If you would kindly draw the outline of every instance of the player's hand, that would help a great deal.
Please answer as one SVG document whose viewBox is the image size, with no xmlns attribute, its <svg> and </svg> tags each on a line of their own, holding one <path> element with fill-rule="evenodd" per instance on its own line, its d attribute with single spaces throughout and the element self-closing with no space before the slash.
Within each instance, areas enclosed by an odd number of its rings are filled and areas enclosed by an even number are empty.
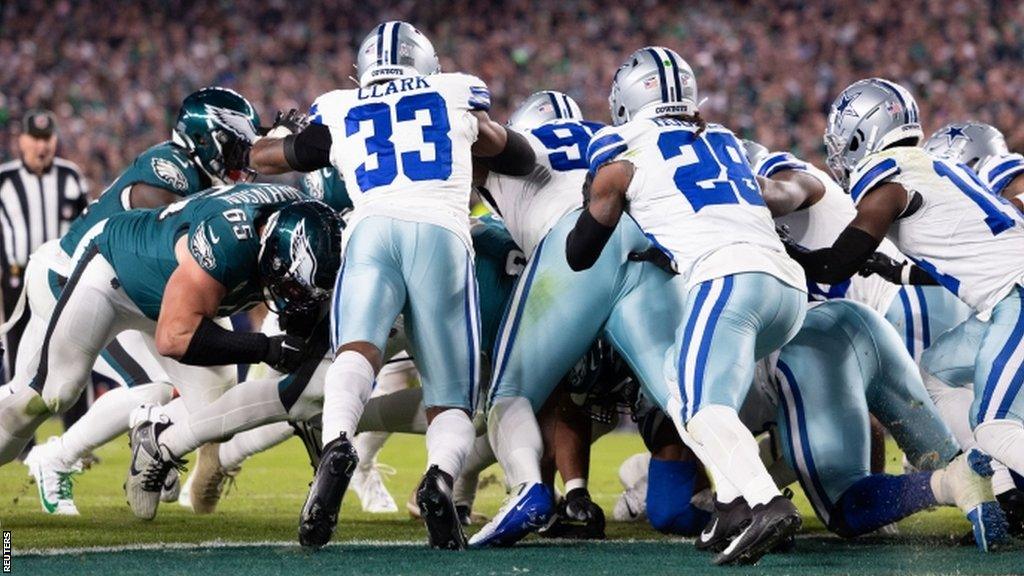
<svg viewBox="0 0 1024 576">
<path fill-rule="evenodd" d="M 880 252 L 874 252 L 867 260 L 858 273 L 861 276 L 865 277 L 875 274 L 892 283 L 897 284 L 902 284 L 903 270 L 907 263 L 903 262 L 899 262 L 885 254 Z"/>
<path fill-rule="evenodd" d="M 304 129 L 309 123 L 308 116 L 294 108 L 286 112 L 278 111 L 273 124 L 271 128 L 266 132 L 265 136 L 275 138 L 280 138 L 292 134 L 296 134 Z"/>
<path fill-rule="evenodd" d="M 289 373 L 297 369 L 305 358 L 306 344 L 302 338 L 285 334 L 270 337 L 268 351 L 264 361 L 276 371 L 284 373 Z"/>
<path fill-rule="evenodd" d="M 674 275 L 678 274 L 674 262 L 667 253 L 660 249 L 652 246 L 642 251 L 635 251 L 628 254 L 628 261 L 647 261 L 662 269 L 670 274 Z"/>
<path fill-rule="evenodd" d="M 324 302 L 319 305 L 305 306 L 284 306 L 279 313 L 278 323 L 280 328 L 288 334 L 306 339 L 310 338 L 313 333 L 314 329 L 327 312 Z"/>
<path fill-rule="evenodd" d="M 605 518 L 603 510 L 597 504 L 593 502 L 589 493 L 585 488 L 577 488 L 569 492 L 557 507 L 555 520 L 539 532 L 541 536 L 553 538 L 586 539 L 605 539 Z"/>
</svg>

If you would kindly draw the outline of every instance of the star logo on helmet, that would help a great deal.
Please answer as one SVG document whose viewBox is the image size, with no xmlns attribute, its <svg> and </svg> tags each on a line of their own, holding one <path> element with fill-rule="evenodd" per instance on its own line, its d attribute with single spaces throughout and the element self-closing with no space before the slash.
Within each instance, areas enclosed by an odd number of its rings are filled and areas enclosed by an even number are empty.
<svg viewBox="0 0 1024 576">
<path fill-rule="evenodd" d="M 952 125 L 947 128 L 947 130 L 939 135 L 946 136 L 947 140 L 947 145 L 952 145 L 958 138 L 962 138 L 969 139 L 969 137 L 964 133 L 964 129 L 958 126 Z"/>
<path fill-rule="evenodd" d="M 844 92 L 842 96 L 839 97 L 839 102 L 836 106 L 836 111 L 841 119 L 844 116 L 858 116 L 857 111 L 850 107 L 850 104 L 860 96 L 861 92 L 856 92 L 852 94 Z"/>
</svg>

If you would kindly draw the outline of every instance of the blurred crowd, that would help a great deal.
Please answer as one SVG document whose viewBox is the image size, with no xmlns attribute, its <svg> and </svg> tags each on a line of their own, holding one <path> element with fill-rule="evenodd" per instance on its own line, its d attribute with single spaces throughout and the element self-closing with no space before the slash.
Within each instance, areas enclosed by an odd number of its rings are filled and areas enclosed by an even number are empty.
<svg viewBox="0 0 1024 576">
<path fill-rule="evenodd" d="M 677 2 L 646 0 L 509 0 L 500 2 L 412 0 L 369 2 L 362 0 L 265 0 L 258 2 L 163 0 L 13 0 L 0 4 L 0 158 L 9 157 L 21 115 L 30 107 L 45 106 L 56 111 L 61 131 L 61 155 L 78 162 L 99 190 L 138 152 L 168 136 L 180 99 L 199 87 L 216 84 L 234 88 L 253 101 L 268 125 L 277 109 L 306 108 L 317 95 L 337 87 L 351 87 L 355 50 L 362 37 L 381 19 L 403 19 L 414 23 L 433 40 L 444 70 L 472 72 L 487 81 L 493 95 L 493 116 L 503 120 L 520 99 L 538 89 L 561 89 L 577 99 L 590 119 L 606 121 L 609 83 L 616 68 L 630 51 L 650 43 L 674 47 L 695 69 L 705 116 L 775 149 L 789 149 L 812 160 L 821 161 L 824 114 L 833 97 L 851 81 L 876 74 L 906 84 L 919 100 L 926 133 L 951 120 L 979 119 L 1002 128 L 1013 148 L 1024 148 L 1024 52 L 1024 3 L 1017 0 L 863 0 L 859 2 L 753 0 L 749 1 Z"/>
</svg>

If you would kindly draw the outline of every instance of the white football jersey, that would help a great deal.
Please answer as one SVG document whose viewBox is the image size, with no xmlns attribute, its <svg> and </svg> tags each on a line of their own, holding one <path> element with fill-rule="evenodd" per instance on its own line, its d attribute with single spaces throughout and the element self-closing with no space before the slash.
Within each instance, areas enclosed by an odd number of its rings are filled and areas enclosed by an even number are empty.
<svg viewBox="0 0 1024 576">
<path fill-rule="evenodd" d="M 471 248 L 469 229 L 469 203 L 472 179 L 471 147 L 477 138 L 478 126 L 472 111 L 489 109 L 490 97 L 485 84 L 474 76 L 454 73 L 398 79 L 362 88 L 328 92 L 317 99 L 310 110 L 311 121 L 329 126 L 332 141 L 330 155 L 331 162 L 343 176 L 354 206 L 348 234 L 367 216 L 381 215 L 403 220 L 436 224 L 452 230 Z"/>
<path fill-rule="evenodd" d="M 934 157 L 922 149 L 913 147 L 897 147 L 870 155 L 857 166 L 851 178 L 850 192 L 855 205 L 880 184 L 891 182 L 900 184 L 908 193 L 908 211 L 889 228 L 889 237 L 904 254 L 930 273 L 943 285 L 976 311 L 980 319 L 987 320 L 993 307 L 1017 285 L 1024 281 L 1024 226 L 1021 213 L 1000 197 L 993 195 L 967 166 Z"/>
<path fill-rule="evenodd" d="M 1024 173 L 1024 156 L 1017 153 L 1011 153 L 1005 155 L 989 157 L 982 165 L 977 166 L 977 173 L 984 184 L 996 195 L 1000 195 L 1005 187 L 1018 176 Z"/>
<path fill-rule="evenodd" d="M 814 165 L 799 159 L 786 152 L 777 152 L 766 155 L 754 168 L 757 175 L 767 178 L 786 170 L 798 170 L 815 178 L 823 185 L 825 192 L 820 200 L 808 208 L 775 218 L 776 223 L 786 227 L 791 238 L 802 247 L 813 250 L 831 247 L 841 233 L 856 215 L 856 210 L 851 199 L 831 177 Z M 899 290 L 898 286 L 876 275 L 865 277 L 855 275 L 848 280 L 836 285 L 821 284 L 808 281 L 808 292 L 811 299 L 822 301 L 837 298 L 847 298 L 863 303 L 885 316 Z M 900 262 L 907 259 L 887 238 L 877 249 Z"/>
<path fill-rule="evenodd" d="M 600 125 L 572 120 L 552 120 L 528 131 L 525 135 L 536 153 L 537 165 L 529 176 L 516 177 L 490 172 L 482 196 L 502 218 L 511 235 L 527 257 L 532 255 L 534 248 L 561 217 L 582 205 L 582 190 L 587 172 L 587 148 L 594 132 Z"/>
<path fill-rule="evenodd" d="M 751 169 L 747 163 L 741 145 L 730 130 L 711 123 L 699 136 L 697 125 L 672 118 L 654 118 L 637 120 L 599 131 L 591 142 L 588 153 L 590 168 L 594 172 L 602 165 L 613 160 L 627 160 L 636 167 L 626 195 L 628 212 L 650 239 L 672 257 L 675 267 L 690 286 L 712 279 L 744 272 L 764 272 L 802 290 L 806 290 L 803 269 L 786 254 Z"/>
</svg>

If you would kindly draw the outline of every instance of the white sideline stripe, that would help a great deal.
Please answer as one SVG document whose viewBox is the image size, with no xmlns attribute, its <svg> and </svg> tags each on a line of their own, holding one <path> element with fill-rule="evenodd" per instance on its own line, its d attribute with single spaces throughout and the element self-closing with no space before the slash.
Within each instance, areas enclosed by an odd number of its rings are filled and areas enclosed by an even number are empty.
<svg viewBox="0 0 1024 576">
<path fill-rule="evenodd" d="M 147 543 L 112 546 L 79 547 L 73 548 L 46 548 L 14 550 L 12 556 L 55 556 L 142 551 L 220 549 L 267 547 L 280 548 L 299 548 L 297 542 L 289 540 L 283 541 L 231 541 L 214 540 L 194 543 Z M 353 547 L 358 546 L 426 548 L 426 540 L 352 540 L 341 542 L 329 543 L 326 547 Z M 592 541 L 596 545 L 617 544 L 641 544 L 671 542 L 684 543 L 693 542 L 694 538 L 671 538 L 667 539 L 637 539 Z M 529 545 L 564 546 L 566 541 L 550 540 L 536 541 Z"/>
</svg>

